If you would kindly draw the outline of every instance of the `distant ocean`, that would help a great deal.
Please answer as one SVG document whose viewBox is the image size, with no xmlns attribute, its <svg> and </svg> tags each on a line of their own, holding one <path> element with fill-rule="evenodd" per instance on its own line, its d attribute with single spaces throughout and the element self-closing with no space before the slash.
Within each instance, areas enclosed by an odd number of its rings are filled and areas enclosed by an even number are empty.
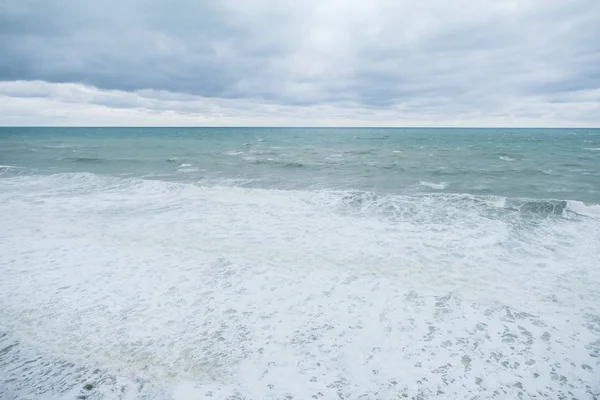
<svg viewBox="0 0 600 400">
<path fill-rule="evenodd" d="M 408 129 L 196 128 L 0 128 L 0 399 L 498 399 L 539 398 L 592 399 L 600 396 L 600 129 Z"/>
</svg>

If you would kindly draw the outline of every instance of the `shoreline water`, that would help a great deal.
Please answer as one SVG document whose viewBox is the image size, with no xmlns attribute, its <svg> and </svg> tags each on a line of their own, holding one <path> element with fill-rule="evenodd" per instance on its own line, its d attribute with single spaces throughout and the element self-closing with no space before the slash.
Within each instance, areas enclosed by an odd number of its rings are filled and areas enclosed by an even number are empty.
<svg viewBox="0 0 600 400">
<path fill-rule="evenodd" d="M 69 399 L 82 395 L 89 399 L 286 398 L 403 398 L 477 398 L 530 396 L 592 398 L 600 393 L 597 381 L 600 350 L 600 215 L 595 192 L 586 191 L 596 172 L 592 150 L 579 158 L 570 157 L 580 146 L 595 147 L 596 136 L 570 142 L 564 154 L 543 153 L 561 146 L 548 143 L 516 153 L 476 144 L 480 171 L 467 159 L 448 164 L 448 145 L 421 149 L 422 142 L 390 146 L 387 138 L 361 146 L 338 137 L 307 146 L 303 136 L 286 145 L 260 131 L 252 145 L 245 135 L 225 144 L 218 137 L 184 138 L 179 146 L 164 139 L 137 138 L 138 148 L 127 147 L 133 138 L 81 139 L 79 130 L 70 144 L 53 136 L 8 139 L 0 134 L 0 163 L 11 168 L 0 167 L 0 322 L 0 382 L 4 382 L 0 397 Z M 552 170 L 549 178 L 530 188 L 528 161 Z M 483 183 L 487 167 L 494 190 L 471 189 Z M 68 159 L 60 153 L 75 150 L 77 155 Z M 566 170 L 582 179 L 565 179 Z"/>
</svg>

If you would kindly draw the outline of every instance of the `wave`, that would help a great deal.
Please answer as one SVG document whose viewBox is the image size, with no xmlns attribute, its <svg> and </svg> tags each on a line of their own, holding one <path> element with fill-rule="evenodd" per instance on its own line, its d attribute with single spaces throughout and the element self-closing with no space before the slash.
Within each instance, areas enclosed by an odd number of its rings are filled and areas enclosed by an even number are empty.
<svg viewBox="0 0 600 400">
<path fill-rule="evenodd" d="M 181 183 L 150 179 L 114 177 L 85 173 L 63 173 L 48 175 L 24 175 L 3 177 L 3 181 L 8 182 L 12 179 L 19 179 L 18 183 L 34 191 L 47 191 L 59 196 L 75 196 L 100 192 L 128 192 L 132 195 L 179 195 L 184 192 L 193 200 L 195 191 L 215 190 L 241 198 L 245 195 L 254 198 L 261 197 L 268 200 L 270 196 L 294 196 L 298 199 L 343 212 L 367 216 L 372 215 L 386 216 L 398 220 L 402 218 L 424 220 L 444 219 L 452 214 L 474 212 L 480 215 L 492 218 L 501 218 L 513 216 L 522 219 L 541 219 L 578 216 L 593 218 L 600 218 L 600 205 L 573 200 L 534 199 L 452 193 L 417 193 L 408 195 L 383 193 L 355 190 L 291 190 L 241 187 L 249 180 L 215 180 L 192 183 Z M 422 186 L 440 190 L 446 187 L 446 182 L 421 182 Z M 301 168 L 303 164 L 278 161 L 266 161 L 270 163 L 276 163 L 285 168 Z M 191 172 L 196 169 L 180 168 L 179 172 Z M 17 167 L 1 166 L 6 170 L 17 170 Z"/>
<path fill-rule="evenodd" d="M 347 150 L 343 153 L 347 154 L 364 155 L 369 155 L 377 153 L 375 149 L 354 149 L 352 150 Z"/>
<path fill-rule="evenodd" d="M 515 161 L 515 159 L 508 156 L 500 156 L 499 159 L 503 161 L 507 161 L 510 162 Z"/>
<path fill-rule="evenodd" d="M 391 138 L 388 136 L 358 136 L 354 138 L 360 140 L 388 140 Z"/>
<path fill-rule="evenodd" d="M 26 173 L 26 169 L 22 167 L 13 166 L 7 165 L 0 165 L 0 175 L 4 178 L 22 175 Z"/>
<path fill-rule="evenodd" d="M 581 325 L 581 313 L 597 313 L 597 289 L 600 279 L 597 263 L 598 222 L 574 215 L 594 212 L 599 206 L 569 201 L 524 199 L 439 193 L 403 195 L 359 191 L 251 189 L 231 186 L 233 182 L 221 182 L 221 186 L 110 177 L 85 172 L 0 178 L 0 204 L 4 233 L 0 245 L 0 261 L 8 261 L 0 285 L 0 319 L 28 340 L 9 348 L 21 337 L 6 341 L 0 331 L 0 348 L 6 348 L 0 371 L 31 387 L 41 384 L 64 387 L 62 380 L 95 397 L 102 397 L 96 390 L 121 389 L 102 373 L 91 376 L 68 365 L 91 365 L 107 373 L 136 378 L 135 387 L 146 381 L 167 386 L 174 382 L 198 382 L 203 391 L 191 397 L 202 398 L 209 388 L 225 399 L 214 387 L 240 381 L 239 394 L 263 382 L 252 398 L 264 398 L 283 387 L 274 397 L 285 398 L 290 379 L 305 379 L 333 398 L 340 390 L 347 399 L 358 392 L 352 376 L 373 376 L 358 389 L 377 399 L 398 371 L 409 371 L 411 382 L 433 376 L 448 391 L 441 379 L 458 380 L 452 398 L 463 398 L 467 384 L 478 390 L 471 374 L 460 365 L 490 361 L 486 375 L 508 374 L 503 362 L 524 364 L 537 357 L 537 346 L 555 346 L 548 352 L 560 375 L 570 373 L 569 349 L 582 348 L 576 362 L 593 365 L 596 350 L 588 356 L 583 347 L 598 338 Z M 350 354 L 367 354 L 369 364 L 357 363 L 352 371 L 328 369 Z M 28 342 L 66 359 L 55 362 L 26 351 Z M 435 360 L 446 357 L 460 368 L 445 367 L 446 362 L 425 363 L 422 349 Z M 500 383 L 511 389 L 521 368 Z M 84 385 L 89 381 L 98 387 L 89 392 Z M 293 396 L 311 399 L 312 391 Z M 266 382 L 259 378 L 266 369 L 270 371 Z M 592 385 L 591 373 L 582 372 Z"/>
<path fill-rule="evenodd" d="M 349 191 L 339 193 L 328 201 L 341 208 L 352 209 L 361 213 L 373 213 L 393 216 L 397 218 L 403 218 L 425 220 L 434 220 L 441 216 L 446 217 L 457 212 L 473 212 L 486 217 L 504 219 L 514 217 L 517 221 L 536 219 L 544 219 L 560 217 L 571 217 L 576 215 L 594 218 L 600 217 L 600 204 L 586 204 L 582 202 L 573 200 L 560 200 L 546 199 L 542 200 L 521 198 L 509 198 L 501 196 L 485 196 L 466 194 L 444 193 L 426 193 L 411 195 L 394 195 L 360 191 Z"/>
<path fill-rule="evenodd" d="M 546 216 L 553 215 L 562 215 L 567 208 L 569 202 L 562 200 L 533 200 L 511 199 L 506 201 L 505 209 L 517 211 L 530 214 Z"/>
<path fill-rule="evenodd" d="M 55 160 L 72 163 L 89 164 L 97 164 L 114 163 L 141 164 L 146 162 L 145 160 L 136 158 L 129 158 L 125 157 L 117 158 L 113 158 L 87 157 L 62 157 Z"/>
<path fill-rule="evenodd" d="M 585 203 L 580 201 L 572 200 L 568 200 L 566 205 L 566 209 L 571 212 L 588 217 L 600 219 L 600 204 Z"/>
<path fill-rule="evenodd" d="M 263 165 L 267 165 L 284 168 L 302 168 L 306 166 L 305 164 L 299 162 L 285 161 L 280 160 L 276 159 L 250 159 L 252 162 L 252 164 Z"/>
<path fill-rule="evenodd" d="M 255 156 L 274 156 L 282 154 L 280 153 L 282 152 L 266 149 L 268 150 L 252 150 L 247 153 L 250 154 L 251 154 Z"/>
<path fill-rule="evenodd" d="M 438 190 L 442 190 L 447 188 L 448 187 L 448 183 L 444 182 L 435 182 L 421 181 L 420 184 L 422 186 L 433 189 Z"/>
<path fill-rule="evenodd" d="M 56 160 L 60 161 L 64 161 L 78 163 L 94 164 L 99 163 L 103 163 L 110 160 L 102 159 L 104 158 L 88 157 L 66 157 L 64 158 L 60 158 Z"/>
</svg>

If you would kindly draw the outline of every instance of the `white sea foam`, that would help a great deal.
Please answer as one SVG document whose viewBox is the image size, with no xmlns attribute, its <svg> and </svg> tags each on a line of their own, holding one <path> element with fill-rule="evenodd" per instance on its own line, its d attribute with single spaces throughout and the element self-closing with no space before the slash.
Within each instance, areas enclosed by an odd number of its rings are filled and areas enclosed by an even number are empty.
<svg viewBox="0 0 600 400">
<path fill-rule="evenodd" d="M 598 148 L 585 148 L 586 150 L 595 151 L 600 151 L 600 147 Z"/>
<path fill-rule="evenodd" d="M 191 164 L 187 164 L 187 163 L 185 164 L 181 164 L 177 169 L 178 172 L 187 173 L 191 172 L 195 172 L 199 171 L 199 169 L 191 166 L 193 165 Z"/>
<path fill-rule="evenodd" d="M 600 204 L 586 204 L 582 202 L 578 201 L 568 201 L 567 204 L 568 209 L 579 214 L 595 218 L 600 218 Z"/>
<path fill-rule="evenodd" d="M 507 199 L 504 197 L 498 196 L 486 196 L 482 198 L 487 202 L 497 208 L 502 208 L 506 207 L 506 203 Z"/>
<path fill-rule="evenodd" d="M 506 156 L 500 156 L 499 159 L 504 161 L 508 161 L 509 162 L 514 161 L 514 159 L 510 157 Z"/>
<path fill-rule="evenodd" d="M 14 175 L 19 175 L 26 172 L 25 168 L 20 167 L 16 166 L 4 165 L 0 165 L 0 176 L 5 177 L 9 175 L 16 176 Z"/>
<path fill-rule="evenodd" d="M 53 399 L 92 398 L 132 398 L 177 399 L 200 398 L 369 398 L 527 398 L 591 398 L 597 393 L 600 349 L 600 261 L 598 221 L 585 215 L 526 214 L 526 206 L 512 207 L 513 201 L 446 194 L 391 196 L 362 192 L 288 191 L 219 187 L 102 177 L 92 174 L 60 174 L 47 177 L 19 177 L 0 180 L 0 322 L 0 381 L 0 397 L 40 398 L 36 392 Z M 568 208 L 580 211 L 595 207 L 568 201 Z M 82 386 L 87 382 L 94 383 L 89 391 Z"/>
<path fill-rule="evenodd" d="M 426 187 L 433 189 L 440 190 L 446 189 L 448 187 L 448 183 L 444 182 L 435 182 L 422 181 L 421 180 L 420 185 Z"/>
</svg>

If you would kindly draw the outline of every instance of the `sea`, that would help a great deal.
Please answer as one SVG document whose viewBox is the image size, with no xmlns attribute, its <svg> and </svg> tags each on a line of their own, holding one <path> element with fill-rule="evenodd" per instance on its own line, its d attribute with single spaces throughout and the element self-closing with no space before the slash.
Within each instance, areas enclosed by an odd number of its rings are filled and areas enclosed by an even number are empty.
<svg viewBox="0 0 600 400">
<path fill-rule="evenodd" d="M 0 128 L 0 399 L 9 399 L 512 399 L 600 399 L 600 129 L 551 129 L 199 128 Z"/>
</svg>

